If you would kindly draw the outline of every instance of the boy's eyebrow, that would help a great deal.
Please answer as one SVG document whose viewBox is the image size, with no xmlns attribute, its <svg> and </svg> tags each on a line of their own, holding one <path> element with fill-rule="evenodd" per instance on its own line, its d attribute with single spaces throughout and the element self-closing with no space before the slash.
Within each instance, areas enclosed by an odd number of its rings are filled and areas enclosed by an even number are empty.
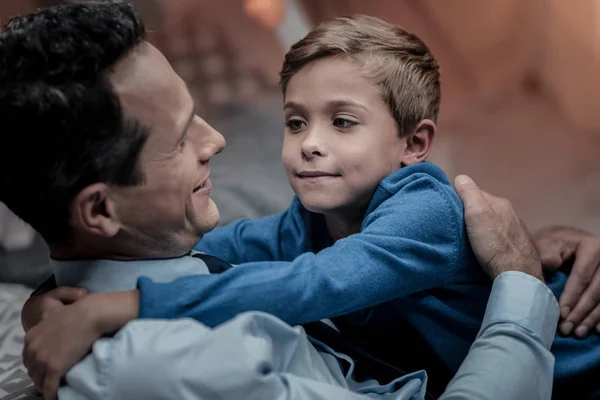
<svg viewBox="0 0 600 400">
<path fill-rule="evenodd" d="M 362 109 L 367 112 L 369 112 L 369 111 L 366 107 L 361 104 L 349 99 L 341 99 L 339 100 L 334 100 L 330 101 L 327 103 L 329 108 L 337 108 L 346 106 L 357 107 Z"/>
<path fill-rule="evenodd" d="M 283 108 L 284 110 L 292 108 L 305 110 L 304 109 L 306 108 L 304 106 L 298 103 L 292 102 L 291 101 L 285 103 Z"/>
<path fill-rule="evenodd" d="M 338 100 L 332 100 L 327 103 L 328 108 L 337 108 L 346 106 L 357 107 L 369 112 L 367 108 L 361 104 L 349 99 L 340 99 Z M 291 102 L 286 102 L 284 106 L 284 110 L 292 108 L 305 110 L 305 107 L 301 104 L 297 103 L 289 101 Z"/>
</svg>

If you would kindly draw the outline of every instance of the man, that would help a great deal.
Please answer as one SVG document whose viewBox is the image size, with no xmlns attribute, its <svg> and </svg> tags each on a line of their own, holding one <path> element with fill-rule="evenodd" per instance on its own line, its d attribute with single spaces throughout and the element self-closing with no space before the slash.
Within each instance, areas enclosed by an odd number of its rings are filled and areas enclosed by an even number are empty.
<svg viewBox="0 0 600 400">
<path fill-rule="evenodd" d="M 51 8 L 12 21 L 0 34 L 0 113 L 3 122 L 2 139 L 0 200 L 37 230 L 48 241 L 58 284 L 86 287 L 97 292 L 133 289 L 142 274 L 158 281 L 168 281 L 184 275 L 216 272 L 224 263 L 206 256 L 186 256 L 202 235 L 215 227 L 219 212 L 210 198 L 209 160 L 226 146 L 221 135 L 194 114 L 193 102 L 187 88 L 158 50 L 143 40 L 144 27 L 131 7 L 119 2 L 91 3 Z M 389 398 L 424 398 L 426 377 L 422 371 L 400 377 L 401 372 L 383 365 L 331 333 L 332 341 L 309 340 L 301 328 L 293 328 L 266 314 L 248 313 L 213 329 L 189 320 L 165 321 L 140 320 L 129 324 L 114 337 L 97 340 L 92 353 L 66 374 L 66 386 L 59 389 L 60 398 L 280 398 L 362 398 L 364 394 Z M 501 275 L 496 281 L 480 336 L 445 394 L 446 398 L 550 398 L 553 358 L 548 350 L 559 313 L 552 295 L 542 283 L 539 258 L 517 217 L 505 202 L 481 193 L 467 177 L 458 190 L 472 202 L 467 204 L 468 228 L 480 261 L 494 278 L 506 270 L 523 271 Z M 66 321 L 66 326 L 78 326 L 68 321 L 69 309 L 85 309 L 85 298 L 68 307 L 59 307 L 27 334 L 25 362 L 48 398 L 54 397 L 63 360 L 53 369 L 55 350 L 60 354 L 61 344 L 53 339 L 64 327 L 56 324 L 53 332 L 45 330 L 50 321 Z M 364 363 L 373 367 L 368 372 L 389 385 L 358 378 L 351 371 Z M 94 326 L 101 332 L 115 330 L 116 326 Z M 352 354 L 353 358 L 335 351 L 339 345 Z M 51 368 L 45 376 L 39 375 L 49 360 Z M 94 309 L 84 315 L 101 314 L 103 309 Z M 498 257 L 498 245 L 508 248 Z M 492 232 L 490 226 L 504 226 Z"/>
</svg>

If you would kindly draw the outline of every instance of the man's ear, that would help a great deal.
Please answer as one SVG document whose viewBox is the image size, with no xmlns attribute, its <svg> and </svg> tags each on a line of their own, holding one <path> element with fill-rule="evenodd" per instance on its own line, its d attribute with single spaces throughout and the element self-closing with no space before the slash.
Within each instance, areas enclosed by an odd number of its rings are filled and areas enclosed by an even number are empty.
<svg viewBox="0 0 600 400">
<path fill-rule="evenodd" d="M 112 237 L 116 235 L 121 227 L 114 203 L 109 196 L 109 189 L 105 183 L 96 183 L 86 187 L 77 194 L 71 204 L 71 221 L 74 228 L 91 234 L 106 237 Z"/>
<path fill-rule="evenodd" d="M 431 120 L 425 119 L 420 121 L 414 131 L 406 137 L 406 145 L 402 159 L 402 166 L 405 166 L 413 164 L 426 160 L 429 156 L 436 132 L 436 124 Z"/>
</svg>

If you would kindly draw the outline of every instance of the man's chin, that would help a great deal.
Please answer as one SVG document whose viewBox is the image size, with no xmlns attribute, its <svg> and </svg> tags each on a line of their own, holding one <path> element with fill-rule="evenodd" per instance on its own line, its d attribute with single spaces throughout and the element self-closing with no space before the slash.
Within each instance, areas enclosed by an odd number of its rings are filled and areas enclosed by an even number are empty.
<svg viewBox="0 0 600 400">
<path fill-rule="evenodd" d="M 216 228 L 220 220 L 220 214 L 218 208 L 212 199 L 209 199 L 209 203 L 206 208 L 202 213 L 198 213 L 196 217 L 196 222 L 197 232 L 200 238 L 202 237 Z"/>
</svg>

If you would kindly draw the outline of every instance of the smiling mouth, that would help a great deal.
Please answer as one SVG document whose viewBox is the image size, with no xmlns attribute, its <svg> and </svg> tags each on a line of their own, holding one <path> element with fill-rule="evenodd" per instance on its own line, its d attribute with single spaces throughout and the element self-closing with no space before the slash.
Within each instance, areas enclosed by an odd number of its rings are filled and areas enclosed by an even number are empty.
<svg viewBox="0 0 600 400">
<path fill-rule="evenodd" d="M 329 178 L 342 176 L 340 174 L 336 174 L 320 171 L 305 171 L 303 172 L 297 173 L 296 176 L 302 179 L 321 178 Z"/>
<path fill-rule="evenodd" d="M 201 185 L 196 186 L 193 190 L 194 193 L 202 189 L 208 185 L 210 183 L 208 177 L 207 179 L 200 184 Z"/>
</svg>

